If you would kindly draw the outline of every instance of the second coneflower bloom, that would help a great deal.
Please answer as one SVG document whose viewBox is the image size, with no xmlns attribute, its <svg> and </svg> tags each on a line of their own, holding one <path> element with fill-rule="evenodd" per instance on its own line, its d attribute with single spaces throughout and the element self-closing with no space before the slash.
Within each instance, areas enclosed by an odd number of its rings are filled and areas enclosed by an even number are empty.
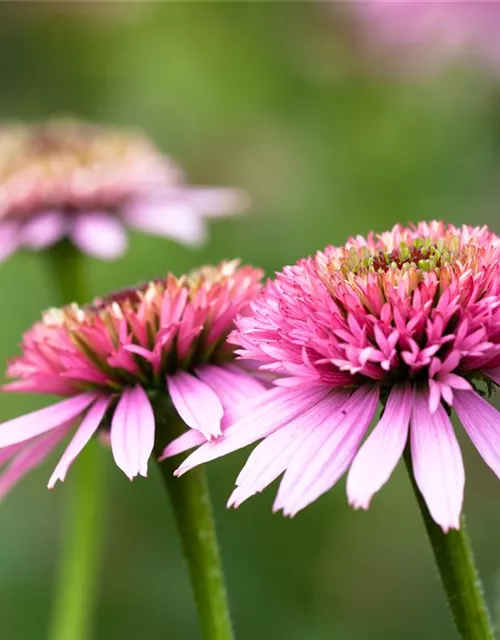
<svg viewBox="0 0 500 640">
<path fill-rule="evenodd" d="M 0 464 L 6 465 L 0 477 L 0 496 L 6 493 L 25 473 L 38 464 L 67 436 L 74 434 L 49 481 L 49 487 L 64 479 L 69 467 L 93 435 L 100 432 L 109 437 L 114 461 L 130 479 L 139 474 L 145 476 L 155 441 L 155 419 L 152 403 L 155 394 L 168 395 L 174 410 L 190 429 L 177 446 L 180 450 L 219 436 L 227 421 L 234 421 L 233 409 L 239 401 L 262 392 L 263 386 L 233 360 L 233 348 L 226 341 L 237 313 L 245 313 L 249 302 L 259 291 L 262 272 L 249 266 L 239 267 L 237 262 L 226 262 L 214 267 L 207 266 L 179 278 L 171 275 L 136 288 L 121 291 L 83 307 L 73 305 L 48 311 L 24 336 L 21 355 L 9 364 L 7 375 L 18 380 L 4 386 L 4 391 L 57 394 L 67 398 L 48 407 L 0 424 Z"/>
<path fill-rule="evenodd" d="M 146 137 L 136 133 L 72 120 L 54 120 L 42 124 L 5 126 L 0 129 L 0 262 L 18 249 L 43 250 L 67 237 L 83 253 L 103 259 L 115 259 L 125 252 L 127 244 L 126 227 L 131 227 L 158 235 L 165 236 L 186 244 L 199 244 L 205 239 L 206 218 L 238 213 L 248 205 L 243 192 L 230 188 L 194 187 L 187 184 L 179 167 L 168 157 L 162 154 Z"/>
<path fill-rule="evenodd" d="M 374 493 L 387 481 L 408 444 L 415 480 L 435 521 L 445 530 L 459 527 L 465 480 L 463 461 L 450 416 L 453 409 L 484 461 L 500 476 L 500 414 L 486 399 L 500 382 L 500 238 L 485 227 L 460 227 L 434 222 L 407 228 L 397 225 L 389 232 L 350 239 L 344 248 L 331 247 L 282 271 L 251 304 L 252 314 L 239 319 L 232 339 L 240 348 L 238 353 L 279 376 L 276 387 L 257 400 L 252 410 L 229 427 L 220 441 L 204 444 L 182 464 L 178 473 L 263 438 L 240 474 L 230 503 L 236 505 L 263 489 L 284 472 L 274 507 L 292 516 L 323 494 L 348 470 L 347 489 L 349 502 L 355 507 L 367 508 Z M 384 410 L 371 434 L 362 442 L 381 403 Z"/>
</svg>

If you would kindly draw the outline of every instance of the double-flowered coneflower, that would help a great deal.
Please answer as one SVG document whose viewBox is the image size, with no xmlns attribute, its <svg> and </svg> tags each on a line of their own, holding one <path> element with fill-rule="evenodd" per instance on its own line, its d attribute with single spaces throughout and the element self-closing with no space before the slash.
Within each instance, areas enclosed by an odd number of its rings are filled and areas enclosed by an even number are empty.
<svg viewBox="0 0 500 640">
<path fill-rule="evenodd" d="M 129 226 L 158 235 L 166 236 L 187 244 L 198 244 L 205 238 L 206 218 L 236 213 L 246 206 L 246 199 L 242 192 L 228 188 L 193 187 L 186 184 L 181 171 L 169 158 L 161 154 L 147 138 L 135 133 L 69 120 L 54 120 L 43 124 L 3 126 L 0 130 L 0 261 L 21 248 L 42 250 L 67 237 L 83 252 L 102 259 L 115 259 L 125 252 L 127 244 L 125 227 Z"/>
<path fill-rule="evenodd" d="M 237 262 L 224 262 L 217 266 L 207 266 L 179 278 L 172 275 L 98 299 L 88 306 L 72 305 L 46 312 L 41 323 L 35 324 L 24 336 L 21 355 L 9 364 L 7 375 L 18 380 L 4 386 L 4 391 L 57 394 L 67 398 L 48 407 L 8 421 L 0 425 L 0 464 L 6 465 L 0 477 L 0 495 L 4 493 L 28 471 L 39 463 L 67 436 L 74 434 L 49 481 L 49 487 L 64 479 L 69 467 L 93 435 L 100 431 L 109 435 L 114 460 L 127 476 L 146 475 L 148 462 L 155 442 L 155 418 L 152 403 L 156 394 L 167 395 L 180 417 L 190 429 L 184 446 L 192 446 L 219 436 L 226 423 L 235 419 L 232 409 L 238 402 L 262 391 L 263 385 L 234 361 L 233 348 L 225 340 L 233 328 L 235 315 L 248 310 L 248 303 L 260 290 L 261 272 L 249 266 L 239 267 Z"/>
<path fill-rule="evenodd" d="M 218 440 L 201 445 L 180 467 L 179 473 L 263 438 L 239 475 L 230 503 L 236 506 L 284 473 L 274 507 L 292 516 L 332 487 L 348 469 L 347 495 L 352 506 L 366 508 L 375 492 L 386 482 L 408 445 L 414 476 L 431 514 L 443 530 L 458 528 L 464 489 L 463 460 L 450 418 L 453 409 L 484 461 L 500 476 L 500 413 L 486 400 L 500 380 L 500 238 L 485 227 L 457 227 L 434 221 L 407 228 L 397 225 L 389 232 L 350 239 L 344 248 L 330 247 L 283 270 L 251 304 L 252 312 L 237 320 L 237 329 L 231 338 L 241 356 L 277 376 L 276 387 L 259 398 Z M 362 442 L 381 404 L 384 411 L 368 438 Z M 175 442 L 167 451 L 175 452 Z"/>
</svg>

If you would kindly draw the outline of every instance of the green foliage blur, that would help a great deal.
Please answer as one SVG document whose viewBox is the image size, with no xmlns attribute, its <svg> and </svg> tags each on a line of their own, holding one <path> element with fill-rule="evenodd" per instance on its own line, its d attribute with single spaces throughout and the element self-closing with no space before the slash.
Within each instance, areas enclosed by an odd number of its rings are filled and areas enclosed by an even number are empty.
<svg viewBox="0 0 500 640">
<path fill-rule="evenodd" d="M 88 259 L 87 270 L 93 296 L 171 271 L 179 273 L 200 264 L 238 256 L 272 272 L 330 243 L 344 243 L 348 235 L 387 228 L 395 223 L 440 218 L 457 223 L 489 224 L 499 233 L 500 115 L 499 81 L 461 61 L 439 75 L 411 77 L 391 72 L 390 61 L 366 57 L 339 3 L 168 3 L 1 3 L 0 7 L 0 118 L 7 120 L 41 120 L 61 113 L 99 121 L 142 128 L 183 165 L 191 183 L 242 186 L 253 196 L 249 215 L 213 222 L 209 244 L 195 251 L 158 238 L 132 233 L 129 254 L 111 265 Z M 455 637 L 410 486 L 401 467 L 366 512 L 355 512 L 347 506 L 344 481 L 292 520 L 270 513 L 275 486 L 235 510 L 226 511 L 225 502 L 247 450 L 208 466 L 238 640 L 285 638 L 289 640 L 414 640 Z M 107 467 L 107 531 L 93 638 L 196 640 L 201 636 L 171 514 L 153 464 L 149 479 L 129 483 L 103 449 Z M 3 640 L 39 640 L 46 637 L 71 470 L 67 482 L 49 493 L 45 488 L 54 458 L 22 482 L 2 503 L 0 517 L 0 634 Z M 41 255 L 18 254 L 0 267 L 0 362 L 15 354 L 22 332 L 57 300 Z M 498 612 L 500 485 L 462 437 L 468 475 L 465 508 L 491 607 Z M 47 399 L 1 395 L 0 418 L 5 419 L 45 404 Z"/>
</svg>

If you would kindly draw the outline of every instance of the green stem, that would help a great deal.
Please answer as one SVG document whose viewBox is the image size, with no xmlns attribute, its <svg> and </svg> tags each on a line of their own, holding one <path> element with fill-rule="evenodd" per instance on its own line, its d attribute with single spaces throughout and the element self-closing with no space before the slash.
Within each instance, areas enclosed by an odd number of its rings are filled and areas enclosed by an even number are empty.
<svg viewBox="0 0 500 640">
<path fill-rule="evenodd" d="M 100 560 L 102 504 L 103 500 L 104 467 L 100 458 L 99 446 L 97 442 L 90 442 L 82 453 L 74 466 L 71 491 L 67 499 L 67 517 L 61 562 L 55 596 L 52 623 L 49 636 L 50 640 L 85 640 L 92 637 L 91 628 L 91 621 L 95 603 L 95 597 Z"/>
<path fill-rule="evenodd" d="M 207 481 L 202 467 L 195 468 L 180 478 L 176 478 L 172 473 L 178 466 L 178 461 L 174 458 L 159 463 L 159 468 L 171 501 L 195 597 L 200 622 L 205 640 L 232 640 L 233 636 L 220 556 L 218 546 Z M 180 427 L 178 418 L 160 409 L 155 411 L 158 432 L 168 435 L 169 440 L 186 429 Z M 157 441 L 154 452 L 159 456 L 163 450 L 165 442 Z"/>
<path fill-rule="evenodd" d="M 102 533 L 102 516 L 104 509 L 104 466 L 97 443 L 91 442 L 79 457 L 70 473 L 65 517 L 66 517 L 59 573 L 57 581 L 49 636 L 50 640 L 86 640 L 91 637 L 91 620 L 94 608 L 98 574 Z M 52 280 L 57 290 L 60 304 L 75 302 L 82 303 L 88 301 L 83 270 L 84 258 L 68 241 L 63 241 L 45 253 Z"/>
<path fill-rule="evenodd" d="M 461 637 L 465 640 L 494 640 L 495 638 L 482 587 L 478 572 L 475 566 L 473 554 L 466 528 L 464 515 L 461 518 L 460 529 L 444 533 L 439 525 L 435 522 L 430 514 L 424 499 L 418 488 L 413 472 L 410 451 L 408 445 L 403 455 L 412 486 L 414 490 L 432 548 L 454 622 Z"/>
<path fill-rule="evenodd" d="M 82 304 L 89 301 L 88 297 L 84 271 L 84 265 L 85 257 L 67 240 L 63 240 L 49 249 L 44 254 L 49 271 L 50 278 L 56 291 L 57 304 L 64 305 L 74 302 Z"/>
</svg>

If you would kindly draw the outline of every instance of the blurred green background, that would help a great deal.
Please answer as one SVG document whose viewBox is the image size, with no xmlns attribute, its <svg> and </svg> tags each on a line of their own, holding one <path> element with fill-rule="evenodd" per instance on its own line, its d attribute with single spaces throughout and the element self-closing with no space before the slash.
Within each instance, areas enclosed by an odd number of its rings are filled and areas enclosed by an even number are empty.
<svg viewBox="0 0 500 640">
<path fill-rule="evenodd" d="M 383 60 L 369 60 L 360 54 L 360 41 L 341 3 L 50 3 L 1 3 L 0 8 L 0 118 L 36 120 L 64 113 L 114 124 L 141 127 L 185 167 L 191 183 L 244 186 L 254 199 L 249 215 L 212 223 L 210 242 L 201 250 L 188 250 L 166 240 L 133 234 L 128 257 L 110 265 L 87 260 L 88 277 L 95 295 L 173 270 L 180 273 L 198 264 L 236 256 L 265 268 L 268 274 L 329 243 L 343 243 L 348 235 L 386 228 L 394 223 L 439 218 L 458 223 L 488 223 L 499 233 L 500 115 L 499 78 L 489 78 L 463 61 L 432 77 L 392 75 Z M 455 637 L 408 481 L 400 467 L 366 513 L 347 508 L 344 481 L 291 521 L 271 512 L 273 488 L 234 511 L 223 507 L 247 451 L 210 464 L 209 471 L 238 640 L 281 638 L 300 640 L 450 639 Z M 156 470 L 131 485 L 103 450 L 107 468 L 107 530 L 93 638 L 196 640 L 199 636 L 194 607 L 172 519 Z M 0 634 L 4 640 L 39 640 L 45 638 L 54 587 L 66 495 L 73 476 L 50 493 L 45 488 L 53 459 L 15 488 L 0 507 Z M 465 509 L 492 610 L 500 610 L 500 486 L 467 441 L 462 438 L 468 472 Z M 0 360 L 16 353 L 21 334 L 56 299 L 40 256 L 20 253 L 1 266 Z M 44 404 L 43 399 L 1 396 L 0 415 L 4 419 Z"/>
</svg>

